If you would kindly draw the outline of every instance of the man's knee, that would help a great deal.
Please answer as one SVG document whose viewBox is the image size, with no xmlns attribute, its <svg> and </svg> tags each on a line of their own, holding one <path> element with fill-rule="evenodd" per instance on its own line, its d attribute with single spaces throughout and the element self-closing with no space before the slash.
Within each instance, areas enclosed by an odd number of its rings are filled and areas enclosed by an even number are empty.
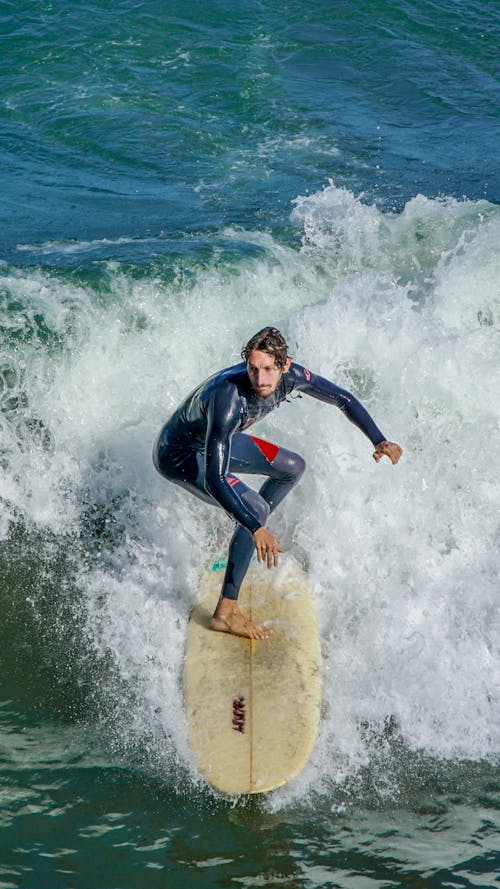
<svg viewBox="0 0 500 889">
<path fill-rule="evenodd" d="M 294 483 L 298 482 L 302 476 L 306 467 L 306 463 L 302 456 L 298 454 L 285 449 L 280 449 L 278 456 L 279 462 L 279 466 L 277 466 L 284 477 Z M 276 460 L 275 465 L 277 464 L 278 460 Z"/>
<path fill-rule="evenodd" d="M 295 471 L 295 474 L 297 481 L 301 478 L 305 471 L 306 467 L 306 463 L 304 459 L 301 455 L 297 454 L 293 454 Z"/>
</svg>

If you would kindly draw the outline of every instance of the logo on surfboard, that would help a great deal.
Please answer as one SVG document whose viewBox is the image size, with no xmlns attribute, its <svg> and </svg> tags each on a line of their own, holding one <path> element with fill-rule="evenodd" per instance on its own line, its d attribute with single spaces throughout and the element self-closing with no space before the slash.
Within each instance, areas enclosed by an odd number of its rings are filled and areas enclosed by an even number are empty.
<svg viewBox="0 0 500 889">
<path fill-rule="evenodd" d="M 232 709 L 232 724 L 233 730 L 244 733 L 245 729 L 245 696 L 240 695 L 233 700 Z"/>
</svg>

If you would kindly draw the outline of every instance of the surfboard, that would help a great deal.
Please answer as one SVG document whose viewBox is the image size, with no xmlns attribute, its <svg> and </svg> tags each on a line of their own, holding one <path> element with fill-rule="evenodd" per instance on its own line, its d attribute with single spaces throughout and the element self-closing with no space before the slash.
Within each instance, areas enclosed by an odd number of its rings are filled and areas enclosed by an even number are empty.
<svg viewBox="0 0 500 889">
<path fill-rule="evenodd" d="M 185 707 L 190 745 L 198 771 L 214 789 L 227 794 L 252 794 L 265 792 L 284 784 L 300 772 L 307 761 L 315 741 L 319 721 L 321 698 L 320 643 L 307 574 L 292 556 L 282 555 L 279 568 L 270 570 L 257 563 L 249 569 L 238 602 L 243 613 L 273 628 L 274 634 L 266 640 L 252 640 L 210 630 L 208 624 L 219 597 L 225 566 L 216 563 L 202 578 L 198 601 L 191 615 L 187 632 L 183 682 Z"/>
</svg>

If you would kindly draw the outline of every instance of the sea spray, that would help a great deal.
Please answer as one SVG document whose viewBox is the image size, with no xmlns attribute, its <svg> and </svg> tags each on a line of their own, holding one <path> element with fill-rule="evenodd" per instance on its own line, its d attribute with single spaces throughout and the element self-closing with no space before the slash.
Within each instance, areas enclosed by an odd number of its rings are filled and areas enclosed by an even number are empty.
<svg viewBox="0 0 500 889">
<path fill-rule="evenodd" d="M 85 604 L 86 643 L 109 669 L 100 678 L 100 694 L 107 707 L 115 744 L 140 754 L 151 768 L 191 769 L 183 717 L 181 679 L 185 627 L 199 577 L 211 554 L 227 544 L 232 525 L 224 515 L 167 484 L 154 470 L 150 456 L 155 434 L 179 400 L 204 376 L 239 359 L 240 346 L 264 323 L 278 324 L 288 339 L 293 357 L 358 394 L 386 435 L 402 444 L 405 454 L 398 467 L 372 462 L 370 443 L 336 410 L 304 397 L 277 410 L 258 432 L 303 454 L 309 466 L 305 477 L 272 521 L 286 548 L 298 552 L 310 567 L 324 656 L 324 710 L 317 747 L 304 774 L 276 800 L 345 783 L 375 759 L 377 739 L 387 732 L 415 756 L 475 760 L 492 755 L 499 744 L 492 716 L 496 682 L 493 633 L 496 602 L 495 507 L 498 500 L 498 416 L 495 406 L 498 365 L 498 210 L 484 202 L 413 199 L 401 214 L 385 213 L 331 184 L 326 190 L 297 201 L 292 216 L 296 230 L 282 243 L 269 234 L 227 228 L 224 251 L 198 263 L 177 257 L 146 268 L 116 263 L 97 263 L 92 274 L 2 266 L 2 297 L 7 308 L 2 361 L 3 534 L 8 535 L 20 520 L 34 534 L 67 541 L 76 560 L 75 581 Z"/>
</svg>

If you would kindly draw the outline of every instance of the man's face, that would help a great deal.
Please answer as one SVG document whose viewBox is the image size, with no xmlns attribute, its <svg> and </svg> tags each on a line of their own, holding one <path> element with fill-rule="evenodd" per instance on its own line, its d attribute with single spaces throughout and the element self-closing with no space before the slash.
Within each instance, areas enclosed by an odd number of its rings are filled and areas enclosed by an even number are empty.
<svg viewBox="0 0 500 889">
<path fill-rule="evenodd" d="M 287 360 L 284 368 L 277 367 L 273 356 L 266 352 L 258 350 L 252 350 L 248 356 L 247 367 L 247 371 L 250 382 L 253 389 L 259 397 L 266 398 L 270 396 L 276 389 L 280 381 L 283 372 L 287 371 L 290 365 L 290 359 Z"/>
</svg>

